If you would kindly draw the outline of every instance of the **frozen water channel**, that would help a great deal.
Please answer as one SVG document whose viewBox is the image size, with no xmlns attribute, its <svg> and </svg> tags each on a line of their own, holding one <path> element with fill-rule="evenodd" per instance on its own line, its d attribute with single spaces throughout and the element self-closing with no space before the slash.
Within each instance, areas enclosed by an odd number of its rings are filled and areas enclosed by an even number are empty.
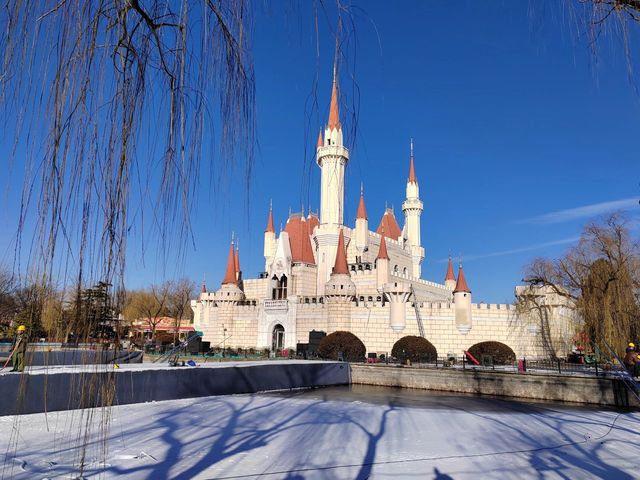
<svg viewBox="0 0 640 480">
<path fill-rule="evenodd" d="M 396 479 L 534 478 L 567 479 L 593 478 L 632 479 L 640 476 L 640 414 L 556 404 L 517 402 L 493 398 L 442 394 L 424 391 L 355 386 L 292 392 L 209 397 L 120 406 L 112 408 L 0 417 L 0 446 L 4 455 L 1 478 L 79 478 L 79 464 L 84 464 L 83 478 L 171 479 L 234 479 L 257 478 L 280 479 Z"/>
</svg>

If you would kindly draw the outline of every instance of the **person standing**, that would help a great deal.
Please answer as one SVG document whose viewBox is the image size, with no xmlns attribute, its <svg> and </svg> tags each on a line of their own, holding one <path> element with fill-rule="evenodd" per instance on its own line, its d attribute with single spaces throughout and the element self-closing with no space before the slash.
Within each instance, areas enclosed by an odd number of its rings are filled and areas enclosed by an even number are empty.
<svg viewBox="0 0 640 480">
<path fill-rule="evenodd" d="M 26 328 L 23 324 L 17 327 L 17 333 L 12 345 L 12 363 L 13 369 L 10 371 L 16 371 L 23 372 L 25 365 L 25 357 L 27 346 L 27 341 Z"/>
<path fill-rule="evenodd" d="M 628 347 L 626 348 L 625 355 L 623 362 L 630 375 L 633 377 L 637 377 L 639 374 L 638 368 L 639 366 L 638 354 L 635 350 L 635 346 L 633 343 L 629 343 Z"/>
</svg>

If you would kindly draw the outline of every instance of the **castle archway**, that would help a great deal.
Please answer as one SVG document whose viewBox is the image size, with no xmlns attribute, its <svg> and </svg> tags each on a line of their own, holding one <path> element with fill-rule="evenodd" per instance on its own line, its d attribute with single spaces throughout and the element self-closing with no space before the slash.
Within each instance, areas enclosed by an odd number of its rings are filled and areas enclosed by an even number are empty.
<svg viewBox="0 0 640 480">
<path fill-rule="evenodd" d="M 276 324 L 272 331 L 272 351 L 278 351 L 284 349 L 284 343 L 285 331 L 284 327 L 280 324 Z"/>
</svg>

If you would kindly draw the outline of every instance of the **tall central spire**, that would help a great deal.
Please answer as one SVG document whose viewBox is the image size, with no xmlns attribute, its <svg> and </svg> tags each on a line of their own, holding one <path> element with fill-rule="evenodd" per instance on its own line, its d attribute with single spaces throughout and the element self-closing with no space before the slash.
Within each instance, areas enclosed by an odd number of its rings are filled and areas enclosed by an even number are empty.
<svg viewBox="0 0 640 480">
<path fill-rule="evenodd" d="M 330 106 L 330 111 L 329 116 L 328 127 L 330 130 L 337 129 L 341 129 L 341 125 L 339 117 L 338 95 L 337 86 L 337 66 L 334 62 L 332 92 Z"/>
</svg>

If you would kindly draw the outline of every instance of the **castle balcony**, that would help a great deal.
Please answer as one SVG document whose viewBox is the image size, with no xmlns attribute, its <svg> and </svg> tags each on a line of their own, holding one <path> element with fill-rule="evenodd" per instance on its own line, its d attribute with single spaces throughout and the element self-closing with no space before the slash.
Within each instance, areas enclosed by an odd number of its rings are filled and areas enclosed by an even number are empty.
<svg viewBox="0 0 640 480">
<path fill-rule="evenodd" d="M 287 299 L 272 300 L 264 300 L 264 310 L 268 312 L 284 312 L 288 311 L 288 305 L 289 303 Z"/>
</svg>

